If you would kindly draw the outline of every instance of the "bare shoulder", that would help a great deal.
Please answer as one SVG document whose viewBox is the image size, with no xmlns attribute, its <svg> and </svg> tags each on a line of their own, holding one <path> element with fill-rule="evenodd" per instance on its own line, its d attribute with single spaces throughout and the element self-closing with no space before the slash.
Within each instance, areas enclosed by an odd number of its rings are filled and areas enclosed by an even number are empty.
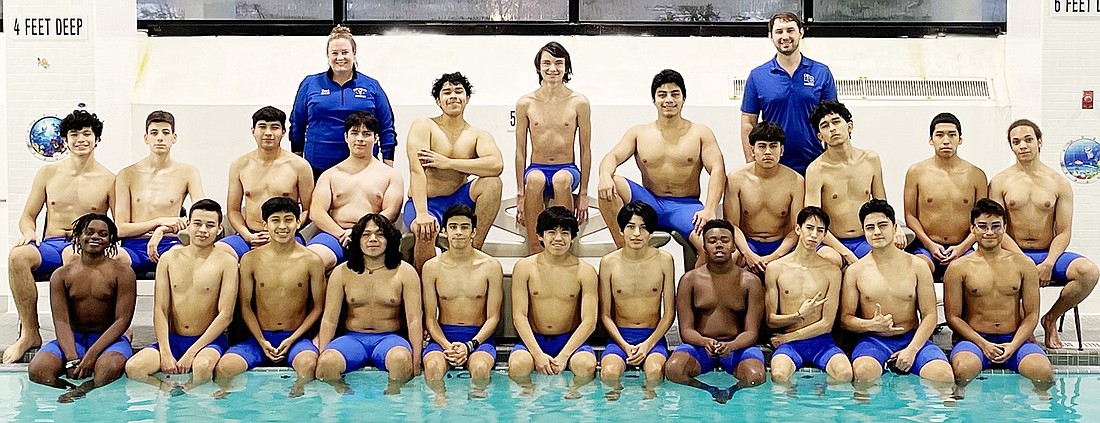
<svg viewBox="0 0 1100 423">
<path fill-rule="evenodd" d="M 784 165 L 779 165 L 779 172 L 782 178 L 783 178 L 790 182 L 799 183 L 804 183 L 804 177 L 800 174 L 792 169 Z"/>
<path fill-rule="evenodd" d="M 742 287 L 749 289 L 757 289 L 761 288 L 762 284 L 760 278 L 756 275 L 754 273 L 742 270 L 741 273 L 740 279 Z"/>
<path fill-rule="evenodd" d="M 480 267 L 499 268 L 503 268 L 499 260 L 492 256 L 479 250 L 475 250 L 475 257 L 474 262 L 476 266 Z"/>
<path fill-rule="evenodd" d="M 601 257 L 600 262 L 602 266 L 604 263 L 609 264 L 617 264 L 621 261 L 622 249 L 618 249 Z"/>
<path fill-rule="evenodd" d="M 294 262 L 301 263 L 311 266 L 320 266 L 323 268 L 324 264 L 323 260 L 315 253 L 303 246 L 298 245 L 295 249 L 291 256 L 291 258 Z"/>
<path fill-rule="evenodd" d="M 586 96 L 574 90 L 570 96 L 570 101 L 575 107 L 586 106 L 590 106 L 590 103 Z"/>
<path fill-rule="evenodd" d="M 419 284 L 419 277 L 415 269 L 408 263 L 404 261 L 401 261 L 397 269 L 397 276 L 400 277 L 403 281 L 407 281 L 411 280 L 415 281 Z"/>
<path fill-rule="evenodd" d="M 422 117 L 424 118 L 419 118 L 413 121 L 409 129 L 430 129 L 436 126 L 435 122 L 429 117 Z"/>
<path fill-rule="evenodd" d="M 297 170 L 302 169 L 308 170 L 312 172 L 309 162 L 304 158 L 298 155 L 284 150 L 282 156 L 291 166 Z"/>
<path fill-rule="evenodd" d="M 748 163 L 733 170 L 727 173 L 727 180 L 729 185 L 735 185 L 735 179 L 739 180 L 743 179 L 747 175 L 749 171 L 754 165 L 752 163 Z"/>
<path fill-rule="evenodd" d="M 174 248 L 167 251 L 163 254 L 160 257 L 158 265 L 169 266 L 173 265 L 174 263 L 182 258 L 184 248 Z"/>
<path fill-rule="evenodd" d="M 578 273 L 579 276 L 590 276 L 595 277 L 597 273 L 595 268 L 587 262 L 583 260 L 579 260 Z"/>
<path fill-rule="evenodd" d="M 657 253 L 655 258 L 663 264 L 667 262 L 672 263 L 674 260 L 673 255 L 668 252 L 660 249 L 656 249 Z"/>
<path fill-rule="evenodd" d="M 120 277 L 124 278 L 128 278 L 132 280 L 136 280 L 136 275 L 134 271 L 130 265 L 125 264 L 118 260 L 112 260 L 106 260 L 105 266 L 108 266 L 108 269 Z"/>
<path fill-rule="evenodd" d="M 872 162 L 877 164 L 881 164 L 881 157 L 875 150 L 865 149 L 862 153 L 864 159 Z"/>
<path fill-rule="evenodd" d="M 525 108 L 529 108 L 537 100 L 534 92 L 533 92 L 522 95 L 517 101 L 516 106 L 517 109 Z"/>
<path fill-rule="evenodd" d="M 692 129 L 700 138 L 707 139 L 714 139 L 715 137 L 714 133 L 710 127 L 704 124 L 700 123 L 692 122 Z"/>
<path fill-rule="evenodd" d="M 219 265 L 227 269 L 231 268 L 236 269 L 238 266 L 238 260 L 231 254 L 218 248 L 214 248 L 213 252 L 211 252 L 211 257 L 216 258 Z M 174 250 L 170 250 L 170 252 Z"/>
<path fill-rule="evenodd" d="M 922 175 L 930 165 L 933 159 L 926 159 L 914 164 L 908 168 L 907 172 L 907 176 L 912 176 L 916 177 Z"/>
</svg>

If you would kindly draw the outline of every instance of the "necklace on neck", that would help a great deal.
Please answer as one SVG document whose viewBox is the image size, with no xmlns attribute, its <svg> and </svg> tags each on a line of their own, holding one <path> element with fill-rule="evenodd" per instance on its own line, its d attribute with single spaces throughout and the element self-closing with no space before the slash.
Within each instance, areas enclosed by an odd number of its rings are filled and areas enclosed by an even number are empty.
<svg viewBox="0 0 1100 423">
<path fill-rule="evenodd" d="M 380 270 L 386 267 L 385 264 L 382 265 L 375 268 L 365 267 L 365 268 L 368 272 L 369 275 L 374 273 L 376 270 Z"/>
</svg>

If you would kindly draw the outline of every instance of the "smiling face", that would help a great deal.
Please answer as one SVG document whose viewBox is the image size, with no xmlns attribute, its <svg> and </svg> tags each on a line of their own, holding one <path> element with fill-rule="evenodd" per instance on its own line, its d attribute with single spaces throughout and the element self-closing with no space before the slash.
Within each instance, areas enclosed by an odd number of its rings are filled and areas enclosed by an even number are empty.
<svg viewBox="0 0 1100 423">
<path fill-rule="evenodd" d="M 1003 217 L 984 213 L 976 218 L 971 226 L 971 232 L 977 238 L 979 247 L 988 250 L 992 250 L 999 249 L 1006 228 Z"/>
<path fill-rule="evenodd" d="M 676 84 L 671 82 L 660 85 L 654 92 L 654 104 L 658 111 L 660 116 L 668 118 L 674 117 L 679 115 L 682 109 L 685 99 L 682 88 Z"/>
<path fill-rule="evenodd" d="M 298 217 L 295 217 L 294 213 L 287 211 L 280 211 L 270 214 L 264 222 L 264 227 L 273 242 L 283 244 L 293 242 L 300 223 Z"/>
<path fill-rule="evenodd" d="M 573 241 L 573 234 L 569 230 L 562 227 L 557 227 L 548 229 L 539 234 L 539 239 L 542 243 L 544 247 L 544 251 L 555 256 L 560 256 L 568 254 Z"/>
<path fill-rule="evenodd" d="M 151 122 L 148 126 L 144 136 L 144 140 L 153 154 L 168 154 L 176 141 L 176 134 L 173 132 L 171 124 L 166 122 Z"/>
<path fill-rule="evenodd" d="M 364 228 L 362 236 L 359 241 L 361 249 L 365 258 L 373 260 L 383 258 L 387 247 L 387 241 L 383 229 L 378 226 L 375 222 L 369 221 Z"/>
<path fill-rule="evenodd" d="M 937 123 L 929 140 L 930 145 L 934 147 L 937 155 L 942 158 L 950 158 L 955 156 L 959 145 L 961 144 L 962 140 L 956 125 L 949 123 Z"/>
<path fill-rule="evenodd" d="M 449 82 L 444 82 L 441 88 L 438 96 L 436 100 L 437 106 L 446 114 L 450 116 L 457 116 L 462 115 L 470 97 L 462 84 L 456 84 Z"/>
<path fill-rule="evenodd" d="M 879 212 L 875 212 L 867 215 L 863 222 L 864 235 L 867 242 L 875 249 L 886 247 L 893 244 L 893 240 L 895 229 L 895 224 L 884 214 Z"/>
<path fill-rule="evenodd" d="M 798 52 L 800 41 L 804 35 L 804 31 L 798 27 L 797 23 L 793 21 L 787 21 L 777 18 L 774 22 L 769 36 L 778 53 L 784 55 L 788 56 Z"/>
<path fill-rule="evenodd" d="M 65 143 L 69 152 L 75 156 L 88 156 L 93 152 L 98 142 L 92 127 L 85 127 L 78 130 L 77 129 L 69 130 L 65 135 Z"/>
<path fill-rule="evenodd" d="M 205 247 L 213 245 L 221 231 L 221 226 L 217 212 L 197 209 L 192 211 L 188 225 L 188 230 L 191 236 L 191 243 L 200 247 Z"/>
<path fill-rule="evenodd" d="M 1032 127 L 1024 125 L 1020 125 L 1012 129 L 1009 134 L 1009 144 L 1018 161 L 1023 163 L 1032 161 L 1038 157 L 1042 144 L 1042 140 L 1037 137 Z"/>
<path fill-rule="evenodd" d="M 80 246 L 80 253 L 95 256 L 100 256 L 105 255 L 106 249 L 110 246 L 111 242 L 110 229 L 106 222 L 99 220 L 91 220 L 82 232 L 77 235 L 77 240 Z"/>
<path fill-rule="evenodd" d="M 703 234 L 704 250 L 707 256 L 708 262 L 720 265 L 727 263 L 731 260 L 731 256 L 734 250 L 733 241 L 733 233 L 725 228 L 712 228 Z"/>
<path fill-rule="evenodd" d="M 566 70 L 566 58 L 555 57 L 545 50 L 540 54 L 539 63 L 539 72 L 544 82 L 557 83 L 562 83 Z"/>
<path fill-rule="evenodd" d="M 327 54 L 329 65 L 334 73 L 348 73 L 353 71 L 356 60 L 356 54 L 350 41 L 344 38 L 335 38 L 328 42 Z"/>
</svg>

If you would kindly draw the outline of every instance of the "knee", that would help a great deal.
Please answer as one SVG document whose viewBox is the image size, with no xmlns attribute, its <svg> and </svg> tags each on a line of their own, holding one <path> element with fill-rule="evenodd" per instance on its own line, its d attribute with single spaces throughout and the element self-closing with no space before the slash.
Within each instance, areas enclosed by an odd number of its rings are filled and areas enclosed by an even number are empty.
<svg viewBox="0 0 1100 423">
<path fill-rule="evenodd" d="M 766 379 L 766 372 L 762 362 L 758 365 L 753 365 L 747 366 L 740 372 L 742 377 L 738 378 L 743 382 L 752 386 L 758 385 L 764 383 Z"/>
<path fill-rule="evenodd" d="M 625 368 L 625 364 L 621 360 L 617 360 L 605 358 L 605 359 L 601 361 L 600 366 L 601 379 L 606 380 L 616 380 L 620 378 Z"/>
<path fill-rule="evenodd" d="M 493 360 L 490 358 L 481 359 L 475 356 L 476 357 L 467 361 L 467 368 L 470 373 L 472 378 L 481 379 L 488 378 L 493 366 Z"/>
<path fill-rule="evenodd" d="M 571 191 L 572 184 L 573 180 L 572 175 L 564 171 L 560 171 L 555 174 L 552 179 L 552 185 L 555 191 Z"/>
<path fill-rule="evenodd" d="M 857 359 L 852 366 L 854 380 L 862 382 L 878 380 L 882 374 L 882 368 L 874 359 Z"/>
<path fill-rule="evenodd" d="M 793 373 L 793 369 L 789 367 L 785 366 L 781 366 L 777 365 L 773 362 L 772 369 L 771 367 L 770 373 L 772 380 L 776 382 L 788 382 Z"/>
<path fill-rule="evenodd" d="M 404 370 L 408 368 L 411 372 L 412 362 L 411 352 L 409 350 L 402 348 L 395 348 L 387 354 L 385 359 L 386 367 L 390 369 Z"/>
<path fill-rule="evenodd" d="M 951 366 L 955 380 L 964 381 L 973 379 L 981 370 L 980 360 L 971 353 L 965 353 L 959 352 L 952 359 Z"/>
<path fill-rule="evenodd" d="M 479 177 L 477 183 L 480 191 L 487 193 L 497 193 L 499 194 L 502 190 L 502 180 L 498 177 Z"/>
<path fill-rule="evenodd" d="M 575 375 L 588 376 L 595 375 L 596 360 L 594 355 L 590 353 L 576 353 L 569 361 L 569 368 Z"/>
<path fill-rule="evenodd" d="M 530 195 L 537 193 L 541 193 L 544 189 L 546 183 L 546 179 L 543 173 L 539 171 L 532 171 L 526 176 L 524 187 L 526 192 Z"/>
<path fill-rule="evenodd" d="M 34 247 L 27 245 L 20 245 L 10 250 L 8 259 L 10 268 L 29 268 L 34 266 L 40 259 L 37 251 Z"/>
<path fill-rule="evenodd" d="M 292 368 L 298 372 L 315 373 L 318 366 L 318 356 L 312 353 L 304 352 L 298 354 L 292 362 Z"/>
<path fill-rule="evenodd" d="M 951 366 L 947 361 L 939 360 L 934 360 L 921 369 L 920 376 L 925 379 L 935 382 L 952 383 L 955 381 L 955 374 Z"/>
<path fill-rule="evenodd" d="M 424 373 L 426 379 L 433 380 L 437 380 L 441 379 L 448 369 L 449 365 L 447 364 L 446 360 L 436 354 L 432 354 L 425 357 L 423 361 Z M 471 362 L 468 367 L 472 375 L 473 372 L 473 367 Z"/>
<path fill-rule="evenodd" d="M 345 364 L 343 357 L 336 350 L 328 350 L 319 355 L 318 362 L 317 361 L 316 377 L 319 379 L 323 379 L 338 376 Z"/>
<path fill-rule="evenodd" d="M 1043 383 L 1052 381 L 1053 377 L 1053 368 L 1048 358 L 1040 354 L 1033 354 L 1024 358 L 1021 362 L 1019 368 L 1019 373 L 1034 382 Z"/>
<path fill-rule="evenodd" d="M 651 355 L 644 363 L 644 371 L 648 380 L 659 379 L 663 378 L 665 361 L 663 357 L 655 355 Z"/>
<path fill-rule="evenodd" d="M 152 373 L 148 368 L 149 366 L 141 360 L 130 359 L 125 365 L 124 370 L 125 374 L 130 378 L 147 376 Z"/>
<path fill-rule="evenodd" d="M 1100 269 L 1098 269 L 1097 265 L 1089 260 L 1083 259 L 1084 264 L 1080 271 L 1080 277 L 1078 280 L 1084 283 L 1090 288 L 1095 287 L 1100 276 Z"/>
<path fill-rule="evenodd" d="M 840 382 L 850 382 L 853 378 L 853 369 L 850 363 L 845 360 L 844 362 L 833 366 L 829 366 L 827 371 L 834 380 Z"/>
<path fill-rule="evenodd" d="M 508 360 L 509 374 L 512 375 L 521 375 L 520 376 L 529 374 L 533 369 L 533 359 L 529 353 L 525 351 L 516 351 L 511 354 Z"/>
</svg>

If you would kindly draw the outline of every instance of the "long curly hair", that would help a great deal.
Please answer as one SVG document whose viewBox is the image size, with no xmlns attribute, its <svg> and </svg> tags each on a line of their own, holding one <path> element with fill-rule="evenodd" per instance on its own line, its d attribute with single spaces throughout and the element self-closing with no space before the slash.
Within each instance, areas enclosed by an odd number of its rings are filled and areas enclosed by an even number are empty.
<svg viewBox="0 0 1100 423">
<path fill-rule="evenodd" d="M 368 213 L 361 218 L 352 229 L 351 236 L 346 249 L 347 264 L 349 269 L 359 274 L 365 271 L 364 255 L 361 245 L 362 236 L 368 223 L 373 222 L 381 229 L 386 240 L 384 263 L 387 269 L 395 269 L 400 264 L 402 257 L 400 250 L 401 232 L 386 217 L 375 213 Z"/>
<path fill-rule="evenodd" d="M 76 219 L 73 223 L 73 228 L 71 236 L 72 243 L 75 253 L 80 254 L 81 250 L 80 243 L 78 238 L 86 231 L 91 222 L 97 220 L 102 221 L 107 225 L 109 234 L 109 244 L 105 251 L 105 255 L 110 258 L 116 257 L 118 250 L 118 244 L 120 240 L 117 227 L 111 218 L 104 214 L 88 213 Z"/>
</svg>

